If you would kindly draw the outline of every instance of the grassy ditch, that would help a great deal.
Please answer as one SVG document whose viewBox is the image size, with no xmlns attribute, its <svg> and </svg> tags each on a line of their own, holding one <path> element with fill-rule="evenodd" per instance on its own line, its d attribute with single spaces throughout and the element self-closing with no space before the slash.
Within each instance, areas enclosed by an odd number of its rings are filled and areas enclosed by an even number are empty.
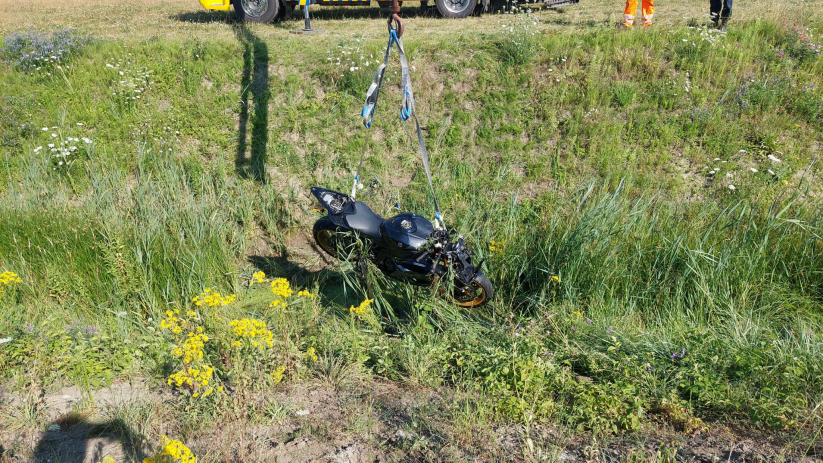
<svg viewBox="0 0 823 463">
<path fill-rule="evenodd" d="M 607 21 L 565 25 L 553 11 L 471 18 L 479 33 L 460 32 L 446 40 L 438 30 L 454 23 L 420 16 L 421 32 L 407 30 L 407 47 L 441 209 L 485 261 L 497 295 L 490 305 L 473 312 L 458 311 L 424 291 L 378 281 L 374 304 L 352 282 L 352 268 L 320 258 L 306 233 L 319 216 L 307 189 L 315 185 L 346 190 L 361 152 L 366 151 L 364 200 L 384 216 L 396 209 L 432 215 L 412 128 L 396 120 L 398 71 L 391 69 L 368 144 L 357 114 L 385 40 L 345 16 L 324 15 L 327 39 L 296 42 L 286 31 L 293 23 L 246 26 L 219 16 L 148 16 L 151 37 L 129 38 L 125 25 L 106 29 L 78 19 L 54 34 L 6 25 L 0 70 L 0 272 L 0 314 L 0 379 L 13 393 L 32 397 L 74 384 L 88 393 L 124 380 L 148 380 L 169 410 L 144 417 L 137 448 L 166 434 L 187 441 L 208 462 L 237 458 L 238 449 L 205 442 L 213 427 L 226 420 L 248 426 L 281 421 L 294 410 L 262 396 L 319 384 L 340 392 L 379 382 L 414 392 L 441 391 L 440 415 L 448 427 L 412 420 L 423 443 L 390 449 L 397 458 L 452 459 L 508 457 L 538 460 L 533 431 L 547 425 L 596 439 L 647 433 L 660 426 L 684 437 L 722 427 L 774 436 L 791 456 L 813 448 L 823 425 L 823 312 L 823 232 L 818 161 L 823 145 L 823 62 L 820 56 L 821 17 L 809 14 L 791 25 L 772 19 L 740 18 L 723 34 L 707 29 L 700 18 L 660 25 L 649 31 L 620 31 Z M 43 430 L 55 420 L 43 409 L 8 401 L 0 416 L 16 432 Z M 525 430 L 517 451 L 492 444 L 496 428 L 516 425 Z M 335 431 L 372 443 L 371 424 L 352 419 Z M 9 455 L 38 456 L 33 446 L 7 436 Z M 335 433 L 315 422 L 306 433 L 327 438 Z M 88 400 L 74 411 L 88 414 L 96 406 Z"/>
</svg>

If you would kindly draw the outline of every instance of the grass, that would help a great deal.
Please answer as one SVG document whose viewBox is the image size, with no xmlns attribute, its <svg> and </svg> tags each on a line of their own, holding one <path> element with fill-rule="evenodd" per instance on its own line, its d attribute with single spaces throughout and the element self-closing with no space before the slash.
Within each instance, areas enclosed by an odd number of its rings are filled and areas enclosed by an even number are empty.
<svg viewBox="0 0 823 463">
<path fill-rule="evenodd" d="M 805 49 L 804 33 L 821 40 L 820 1 L 789 4 L 759 1 L 737 11 L 726 35 L 707 30 L 705 14 L 684 1 L 660 7 L 653 30 L 617 31 L 618 10 L 598 5 L 515 15 L 489 15 L 451 22 L 402 10 L 407 19 L 406 45 L 442 211 L 485 261 L 497 297 L 480 311 L 461 312 L 421 291 L 380 281 L 369 285 L 377 300 L 368 317 L 349 312 L 365 298 L 346 264 L 325 264 L 306 233 L 318 217 L 307 189 L 314 185 L 346 190 L 361 152 L 366 149 L 364 199 L 381 215 L 400 209 L 432 215 L 411 126 L 397 122 L 399 71 L 391 66 L 368 146 L 357 114 L 385 40 L 378 9 L 318 8 L 313 14 L 324 35 L 298 38 L 288 33 L 299 21 L 247 26 L 181 2 L 96 3 L 93 10 L 70 1 L 0 8 L 0 36 L 71 28 L 82 46 L 57 64 L 25 69 L 8 46 L 0 63 L 0 224 L 0 271 L 14 271 L 23 282 L 0 286 L 0 336 L 14 339 L 0 346 L 1 378 L 14 391 L 54 391 L 66 384 L 92 391 L 124 379 L 146 378 L 174 399 L 154 405 L 124 404 L 99 412 L 134 455 L 145 442 L 159 442 L 161 432 L 185 440 L 207 461 L 262 458 L 258 447 L 207 442 L 220 422 L 253 426 L 294 416 L 299 400 L 288 392 L 313 385 L 337 392 L 329 401 L 357 416 L 347 420 L 301 417 L 301 434 L 331 441 L 341 432 L 370 443 L 392 441 L 392 454 L 401 459 L 561 458 L 559 444 L 539 437 L 541 427 L 557 426 L 570 436 L 601 438 L 651 434 L 659 425 L 685 436 L 722 427 L 775 437 L 789 456 L 816 446 L 821 426 L 823 251 L 818 159 L 823 145 L 823 59 Z M 201 360 L 184 364 L 170 350 L 185 340 L 159 326 L 169 309 L 186 313 L 205 288 L 237 296 L 236 302 L 200 311 L 196 322 L 208 335 Z M 213 383 L 227 390 L 203 398 L 166 384 L 167 376 L 190 365 L 214 366 Z M 264 320 L 274 342 L 263 350 L 234 350 L 230 319 Z M 384 404 L 380 395 L 355 396 L 377 383 L 400 386 L 412 394 L 440 391 L 441 403 Z M 248 284 L 256 270 L 317 295 L 292 299 L 288 310 L 272 307 L 269 286 Z M 41 429 L 48 423 L 38 405 L 6 404 L 0 418 L 15 429 Z M 633 446 L 622 457 L 628 461 L 673 461 L 672 448 L 662 442 L 650 453 Z M 524 430 L 515 451 L 496 439 L 497 430 L 514 424 Z M 405 437 L 381 436 L 380 426 L 398 421 Z M 37 457 L 37 449 L 16 443 L 13 454 Z"/>
</svg>

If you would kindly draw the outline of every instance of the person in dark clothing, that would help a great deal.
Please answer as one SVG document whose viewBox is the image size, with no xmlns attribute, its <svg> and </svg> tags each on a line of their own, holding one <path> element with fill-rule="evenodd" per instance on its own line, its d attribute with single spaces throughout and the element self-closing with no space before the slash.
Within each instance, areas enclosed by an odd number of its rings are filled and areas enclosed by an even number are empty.
<svg viewBox="0 0 823 463">
<path fill-rule="evenodd" d="M 732 14 L 732 4 L 733 0 L 710 0 L 710 15 L 715 27 L 721 28 L 725 28 L 725 26 Z"/>
</svg>

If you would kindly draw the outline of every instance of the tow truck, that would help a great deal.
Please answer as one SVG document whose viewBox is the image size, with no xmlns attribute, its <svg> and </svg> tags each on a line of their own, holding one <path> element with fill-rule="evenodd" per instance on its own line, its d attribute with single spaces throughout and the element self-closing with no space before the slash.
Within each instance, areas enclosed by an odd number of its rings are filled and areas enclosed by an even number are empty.
<svg viewBox="0 0 823 463">
<path fill-rule="evenodd" d="M 368 6 L 372 4 L 372 0 L 223 0 L 199 0 L 204 8 L 212 10 L 228 11 L 234 8 L 235 14 L 239 20 L 249 22 L 271 22 L 290 14 L 296 6 L 309 3 L 324 6 Z M 442 16 L 449 18 L 464 18 L 474 14 L 479 14 L 497 8 L 506 8 L 517 4 L 519 0 L 434 0 L 437 9 Z M 576 4 L 580 0 L 543 0 L 542 4 L 549 8 L 556 8 Z M 391 1 L 378 0 L 376 3 L 382 8 L 387 8 L 391 5 Z M 428 8 L 429 0 L 421 0 L 421 9 Z M 532 3 L 532 5 L 540 5 L 541 3 Z"/>
</svg>

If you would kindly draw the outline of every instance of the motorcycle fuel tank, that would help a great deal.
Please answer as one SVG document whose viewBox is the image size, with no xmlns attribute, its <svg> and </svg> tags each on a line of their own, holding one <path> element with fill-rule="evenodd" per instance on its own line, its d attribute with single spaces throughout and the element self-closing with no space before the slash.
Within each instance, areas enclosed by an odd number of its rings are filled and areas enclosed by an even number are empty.
<svg viewBox="0 0 823 463">
<path fill-rule="evenodd" d="M 433 224 L 424 217 L 411 213 L 405 213 L 384 221 L 381 226 L 384 236 L 383 240 L 388 248 L 396 255 L 405 255 L 419 251 L 425 244 L 427 240 L 434 230 Z"/>
</svg>

